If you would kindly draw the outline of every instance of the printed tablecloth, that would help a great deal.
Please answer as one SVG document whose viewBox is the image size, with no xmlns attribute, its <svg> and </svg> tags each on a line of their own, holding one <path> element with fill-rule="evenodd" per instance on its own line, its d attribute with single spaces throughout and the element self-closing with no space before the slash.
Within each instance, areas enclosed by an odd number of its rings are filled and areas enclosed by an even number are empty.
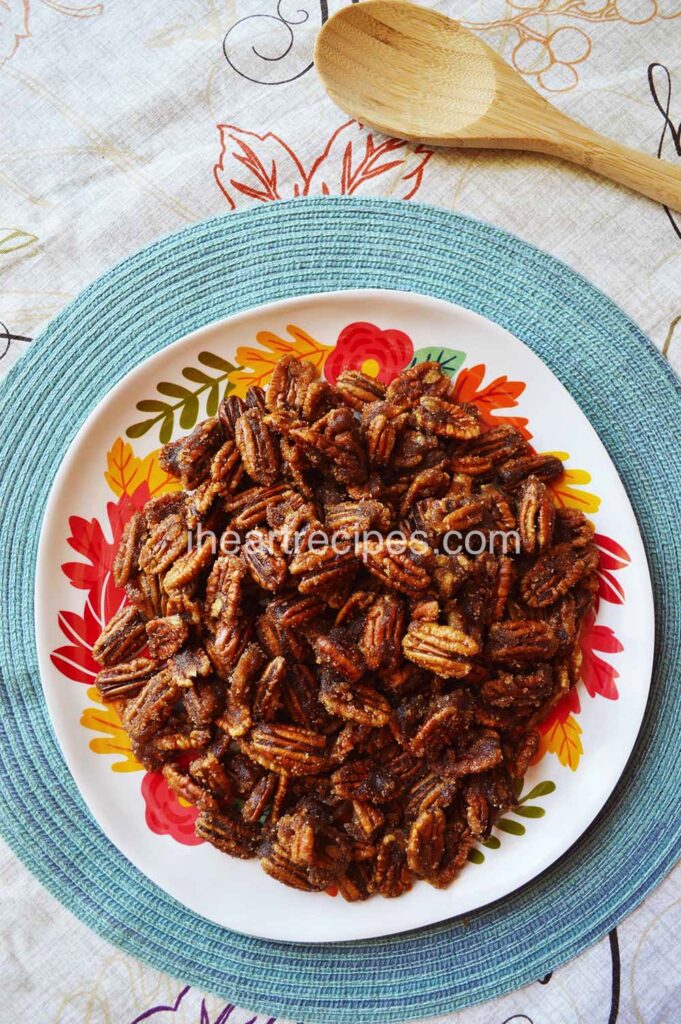
<svg viewBox="0 0 681 1024">
<path fill-rule="evenodd" d="M 681 216 L 548 157 L 476 151 L 442 153 L 380 137 L 341 113 L 324 95 L 312 68 L 313 35 L 342 0 L 183 0 L 141 5 L 119 0 L 0 0 L 0 73 L 3 155 L 0 170 L 0 370 L 3 374 L 53 315 L 89 281 L 128 254 L 175 228 L 219 213 L 299 195 L 380 195 L 428 202 L 491 221 L 565 260 L 611 296 L 681 370 Z M 447 0 L 429 5 L 456 17 L 483 35 L 538 89 L 568 114 L 644 151 L 681 161 L 681 0 Z M 39 1017 L 55 1024 L 129 1024 L 146 1019 L 158 1024 L 265 1024 L 265 1019 L 172 980 L 108 946 L 48 896 L 5 846 L 0 843 L 0 976 L 3 986 L 0 1022 Z M 633 1021 L 670 1024 L 677 1019 L 681 874 L 678 869 L 618 929 L 575 961 L 516 993 L 444 1019 L 462 1024 L 611 1024 Z"/>
</svg>

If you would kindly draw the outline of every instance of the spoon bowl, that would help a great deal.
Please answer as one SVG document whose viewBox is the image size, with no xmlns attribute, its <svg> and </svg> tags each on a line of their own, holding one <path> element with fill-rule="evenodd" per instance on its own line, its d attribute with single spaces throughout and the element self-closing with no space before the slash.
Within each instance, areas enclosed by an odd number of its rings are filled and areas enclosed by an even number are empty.
<svg viewBox="0 0 681 1024">
<path fill-rule="evenodd" d="M 484 41 L 447 16 L 402 0 L 365 0 L 337 11 L 318 33 L 315 51 L 315 66 L 328 94 L 347 114 L 387 134 L 436 146 L 499 148 L 543 152 L 576 163 L 677 209 L 681 209 L 681 168 L 617 143 L 568 118 L 541 96 Z"/>
</svg>

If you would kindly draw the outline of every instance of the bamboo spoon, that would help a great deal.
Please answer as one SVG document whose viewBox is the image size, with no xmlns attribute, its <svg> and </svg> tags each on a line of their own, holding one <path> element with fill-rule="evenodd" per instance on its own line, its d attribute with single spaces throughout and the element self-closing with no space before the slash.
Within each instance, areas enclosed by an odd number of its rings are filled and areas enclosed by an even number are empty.
<svg viewBox="0 0 681 1024">
<path fill-rule="evenodd" d="M 515 149 L 546 153 L 583 166 L 677 210 L 681 210 L 681 169 L 606 138 L 562 114 L 528 85 L 492 48 L 451 18 L 402 0 L 365 0 L 361 4 L 345 7 L 329 19 L 318 34 L 315 51 L 315 65 L 328 94 L 345 112 L 387 134 L 439 146 Z"/>
</svg>

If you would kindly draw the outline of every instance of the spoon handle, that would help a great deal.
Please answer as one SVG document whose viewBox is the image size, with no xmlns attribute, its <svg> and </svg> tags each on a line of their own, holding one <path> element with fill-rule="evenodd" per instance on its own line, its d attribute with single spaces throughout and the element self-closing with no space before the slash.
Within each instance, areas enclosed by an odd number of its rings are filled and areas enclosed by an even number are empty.
<svg viewBox="0 0 681 1024">
<path fill-rule="evenodd" d="M 536 149 L 560 157 L 626 186 L 635 191 L 681 212 L 681 164 L 677 166 L 616 142 L 560 114 L 553 125 L 549 125 Z"/>
</svg>

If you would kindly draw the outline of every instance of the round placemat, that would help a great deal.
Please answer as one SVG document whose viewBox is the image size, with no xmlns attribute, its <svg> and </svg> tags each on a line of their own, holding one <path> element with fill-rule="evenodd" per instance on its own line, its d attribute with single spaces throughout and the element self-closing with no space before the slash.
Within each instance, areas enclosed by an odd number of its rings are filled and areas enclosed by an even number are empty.
<svg viewBox="0 0 681 1024">
<path fill-rule="evenodd" d="M 0 395 L 0 443 L 3 483 L 0 511 L 0 607 L 4 610 L 0 654 L 0 831 L 23 862 L 64 905 L 106 939 L 154 966 L 248 1008 L 313 1024 L 382 1024 L 442 1013 L 500 994 L 542 976 L 596 941 L 638 904 L 676 861 L 681 843 L 678 752 L 681 658 L 681 544 L 679 533 L 681 385 L 660 355 L 626 316 L 588 282 L 551 257 L 489 225 L 425 206 L 381 200 L 317 198 L 267 205 L 192 226 L 132 256 L 93 283 L 56 318 L 9 374 Z M 575 396 L 606 445 L 628 491 L 646 544 L 656 600 L 657 630 L 655 675 L 642 732 L 625 774 L 604 811 L 571 851 L 539 878 L 515 894 L 462 919 L 381 940 L 320 946 L 273 943 L 229 932 L 189 912 L 146 879 L 108 841 L 88 813 L 67 770 L 49 724 L 38 675 L 33 622 L 33 580 L 40 523 L 52 479 L 68 445 L 84 419 L 117 380 L 147 356 L 198 327 L 250 307 L 293 295 L 356 287 L 401 289 L 433 295 L 468 307 L 501 324 L 537 352 Z"/>
</svg>

